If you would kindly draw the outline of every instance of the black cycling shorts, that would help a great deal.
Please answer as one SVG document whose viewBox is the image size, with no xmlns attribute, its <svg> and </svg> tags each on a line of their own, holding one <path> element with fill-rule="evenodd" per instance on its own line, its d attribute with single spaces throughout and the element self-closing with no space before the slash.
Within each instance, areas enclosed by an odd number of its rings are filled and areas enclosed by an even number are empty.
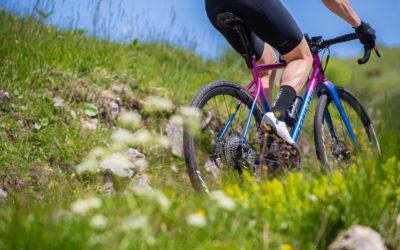
<svg viewBox="0 0 400 250">
<path fill-rule="evenodd" d="M 234 30 L 227 28 L 222 28 L 217 25 L 217 15 L 223 12 L 230 12 L 240 17 L 246 24 L 247 28 L 246 32 L 251 44 L 257 60 L 261 58 L 264 48 L 264 42 L 266 42 L 276 49 L 282 55 L 286 54 L 295 48 L 302 40 L 303 34 L 293 18 L 288 11 L 279 0 L 206 0 L 206 8 L 207 14 L 211 22 L 216 29 L 221 32 L 235 50 L 240 54 L 244 54 L 244 49 L 238 35 Z"/>
</svg>

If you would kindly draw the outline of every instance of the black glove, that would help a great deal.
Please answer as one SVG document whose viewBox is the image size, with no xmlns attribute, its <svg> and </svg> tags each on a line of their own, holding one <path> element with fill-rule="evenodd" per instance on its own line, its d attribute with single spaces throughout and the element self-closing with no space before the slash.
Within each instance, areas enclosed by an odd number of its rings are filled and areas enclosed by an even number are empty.
<svg viewBox="0 0 400 250">
<path fill-rule="evenodd" d="M 361 43 L 364 44 L 364 48 L 366 49 L 370 49 L 374 48 L 376 38 L 375 31 L 369 24 L 362 21 L 360 26 L 356 28 L 355 29 L 356 33 L 361 35 L 360 40 Z"/>
</svg>

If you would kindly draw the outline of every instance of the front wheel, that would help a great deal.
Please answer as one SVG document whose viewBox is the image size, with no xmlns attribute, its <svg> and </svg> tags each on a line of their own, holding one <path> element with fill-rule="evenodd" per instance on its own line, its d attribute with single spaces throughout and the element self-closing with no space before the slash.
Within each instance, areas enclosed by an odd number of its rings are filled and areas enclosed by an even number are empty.
<svg viewBox="0 0 400 250">
<path fill-rule="evenodd" d="M 348 90 L 342 87 L 335 87 L 338 95 L 352 128 L 359 146 L 359 150 L 354 144 L 339 113 L 328 91 L 322 94 L 319 98 L 314 119 L 314 136 L 317 156 L 320 161 L 327 170 L 331 170 L 335 166 L 350 162 L 354 155 L 360 151 L 367 154 L 372 155 L 380 152 L 380 148 L 370 117 L 356 97 Z"/>
</svg>

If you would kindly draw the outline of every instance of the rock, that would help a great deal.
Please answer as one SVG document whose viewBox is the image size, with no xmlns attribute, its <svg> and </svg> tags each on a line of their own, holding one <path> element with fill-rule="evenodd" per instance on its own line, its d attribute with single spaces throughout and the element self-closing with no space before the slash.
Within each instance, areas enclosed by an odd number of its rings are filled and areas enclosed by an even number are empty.
<svg viewBox="0 0 400 250">
<path fill-rule="evenodd" d="M 9 93 L 5 91 L 1 90 L 0 91 L 0 100 L 7 99 L 7 101 L 10 97 L 9 98 Z"/>
<path fill-rule="evenodd" d="M 107 115 L 109 120 L 113 120 L 116 119 L 120 111 L 119 105 L 115 102 L 110 102 L 108 105 L 107 111 Z"/>
<path fill-rule="evenodd" d="M 130 186 L 131 189 L 134 190 L 140 189 L 143 190 L 150 190 L 152 189 L 150 185 L 149 184 L 149 177 L 146 175 L 142 173 L 139 173 L 134 177 L 133 182 Z"/>
<path fill-rule="evenodd" d="M 141 159 L 146 159 L 145 155 L 138 151 L 138 150 L 130 148 L 126 153 L 129 159 L 129 160 L 134 161 Z"/>
<path fill-rule="evenodd" d="M 385 244 L 381 236 L 375 231 L 367 227 L 356 225 L 345 232 L 339 235 L 337 239 L 328 247 L 328 250 L 386 250 L 388 249 Z"/>
<path fill-rule="evenodd" d="M 8 194 L 4 189 L 0 188 L 0 199 L 7 198 L 8 196 Z"/>
<path fill-rule="evenodd" d="M 98 119 L 91 119 L 85 118 L 87 119 L 81 119 L 82 125 L 83 128 L 85 129 L 96 130 L 98 122 Z"/>
<path fill-rule="evenodd" d="M 218 178 L 220 169 L 219 168 L 215 162 L 209 158 L 208 158 L 205 163 L 205 167 L 206 171 L 210 172 L 213 176 L 214 178 Z M 216 163 L 221 164 L 221 162 L 218 158 Z"/>
<path fill-rule="evenodd" d="M 63 102 L 64 100 L 60 98 L 57 98 L 57 97 L 53 99 L 53 103 L 54 107 L 59 107 L 63 106 Z"/>
<path fill-rule="evenodd" d="M 166 129 L 168 138 L 170 140 L 172 147 L 172 153 L 177 156 L 179 157 L 183 157 L 183 129 L 182 125 L 175 122 L 173 121 L 175 120 L 170 120 L 170 121 Z"/>
</svg>

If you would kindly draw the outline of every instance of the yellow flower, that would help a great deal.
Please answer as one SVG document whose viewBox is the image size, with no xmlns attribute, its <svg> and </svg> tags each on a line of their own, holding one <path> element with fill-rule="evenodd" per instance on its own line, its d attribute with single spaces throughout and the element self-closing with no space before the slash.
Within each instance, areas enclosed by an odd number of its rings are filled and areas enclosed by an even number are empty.
<svg viewBox="0 0 400 250">
<path fill-rule="evenodd" d="M 19 44 L 19 41 L 17 40 L 15 40 L 15 44 Z"/>
<path fill-rule="evenodd" d="M 49 34 L 52 33 L 52 30 L 49 28 L 47 31 Z"/>
<path fill-rule="evenodd" d="M 282 246 L 282 250 L 292 250 L 293 249 L 291 245 L 289 244 L 283 244 Z"/>
<path fill-rule="evenodd" d="M 144 103 L 143 100 L 139 100 L 139 104 L 143 104 Z"/>
<path fill-rule="evenodd" d="M 200 215 L 205 216 L 205 211 L 201 209 L 198 209 L 196 212 L 196 214 Z"/>
<path fill-rule="evenodd" d="M 76 194 L 77 192 L 77 190 L 73 190 L 73 193 Z"/>
</svg>

